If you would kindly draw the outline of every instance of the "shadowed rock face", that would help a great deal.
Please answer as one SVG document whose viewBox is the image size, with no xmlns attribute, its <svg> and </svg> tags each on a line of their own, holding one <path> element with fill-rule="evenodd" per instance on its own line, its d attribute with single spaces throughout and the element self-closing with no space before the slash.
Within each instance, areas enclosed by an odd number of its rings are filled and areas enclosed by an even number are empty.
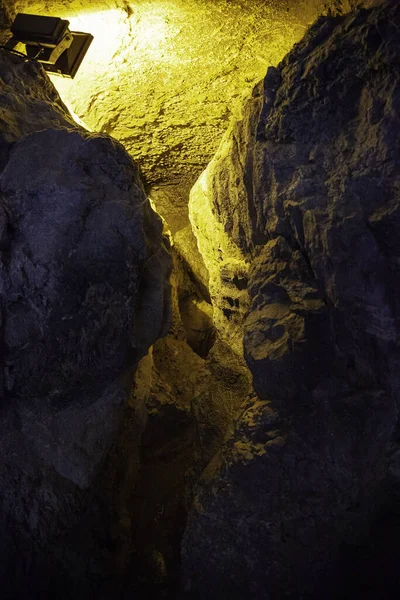
<svg viewBox="0 0 400 600">
<path fill-rule="evenodd" d="M 191 193 L 190 215 L 210 276 L 211 297 L 219 312 L 217 326 L 227 338 L 233 320 L 237 337 L 242 332 L 245 357 L 260 399 L 247 404 L 229 444 L 210 464 L 200 485 L 183 543 L 184 581 L 192 598 L 342 598 L 337 566 L 342 543 L 352 544 L 363 531 L 387 472 L 397 418 L 400 355 L 398 322 L 399 252 L 397 237 L 399 204 L 400 90 L 398 63 L 400 8 L 397 2 L 388 2 L 379 7 L 336 18 L 321 19 L 276 69 L 272 68 L 226 136 L 216 156 Z M 223 315 L 232 282 L 215 267 L 217 260 L 209 248 L 219 248 L 221 265 L 239 265 L 248 283 L 232 315 Z M 213 224 L 205 234 L 201 219 L 205 213 Z"/>
<path fill-rule="evenodd" d="M 127 453 L 133 465 L 143 421 L 137 407 L 127 404 L 130 383 L 137 363 L 168 326 L 170 257 L 162 241 L 162 222 L 149 206 L 137 169 L 121 145 L 104 135 L 92 135 L 75 125 L 41 67 L 0 50 L 1 173 L 0 178 L 1 399 L 0 406 L 0 477 L 1 581 L 11 584 L 4 597 L 21 597 L 25 592 L 19 585 L 30 585 L 36 579 L 44 597 L 47 587 L 46 577 L 52 578 L 52 559 L 68 571 L 68 560 L 54 542 L 80 521 L 89 495 L 95 499 L 105 462 L 110 482 L 119 468 L 119 485 L 111 492 L 105 481 L 101 492 L 110 502 L 101 518 L 118 520 L 123 510 L 124 467 Z M 119 458 L 111 465 L 107 462 L 112 445 Z M 13 580 L 19 568 L 26 576 Z M 87 569 L 87 557 L 82 559 L 81 571 Z M 90 519 L 100 518 L 95 508 Z M 123 450 L 117 446 L 125 436 Z M 126 419 L 131 424 L 126 436 Z M 33 597 L 40 592 L 33 587 Z"/>
<path fill-rule="evenodd" d="M 398 45 L 398 6 L 390 6 L 369 12 L 362 11 L 343 20 L 324 22 L 282 63 L 279 74 L 271 71 L 265 82 L 269 97 L 268 79 L 280 76 L 281 82 L 276 92 L 264 103 L 258 127 L 258 140 L 255 152 L 253 176 L 258 188 L 264 183 L 265 200 L 262 206 L 254 204 L 258 225 L 247 229 L 265 237 L 266 244 L 252 265 L 249 288 L 251 307 L 245 326 L 245 349 L 256 387 L 264 397 L 280 398 L 279 389 L 269 372 L 274 370 L 274 356 L 282 366 L 289 356 L 295 357 L 303 343 L 309 344 L 318 339 L 319 346 L 306 353 L 314 355 L 314 360 L 300 377 L 306 390 L 315 387 L 332 366 L 355 387 L 385 388 L 396 396 L 398 391 L 397 365 L 399 361 L 398 334 L 398 245 L 391 235 L 398 225 L 399 94 L 398 69 L 395 49 Z M 290 380 L 298 381 L 296 365 L 283 367 Z M 270 318 L 268 312 L 275 303 L 284 311 Z M 263 343 L 252 334 L 259 328 L 267 334 Z M 290 397 L 295 401 L 301 390 L 300 381 Z"/>
<path fill-rule="evenodd" d="M 164 279 L 166 260 L 156 243 L 161 241 L 161 224 L 152 216 L 130 160 L 121 148 L 107 138 L 90 136 L 78 131 L 47 129 L 25 137 L 14 146 L 2 174 L 3 251 L 4 319 L 3 339 L 6 370 L 5 388 L 8 396 L 64 395 L 67 390 L 109 380 L 125 369 L 129 361 L 136 362 L 158 336 L 164 325 Z M 152 234 L 147 243 L 143 220 L 148 219 Z M 149 260 L 152 264 L 151 283 L 145 269 Z M 140 288 L 144 289 L 152 284 L 152 288 L 143 293 Z"/>
<path fill-rule="evenodd" d="M 135 166 L 120 145 L 106 136 L 92 135 L 75 126 L 39 67 L 3 53 L 3 87 L 1 101 L 4 124 L 2 131 L 3 167 L 1 178 L 1 228 L 3 315 L 3 359 L 6 366 L 4 386 L 7 397 L 38 396 L 51 392 L 52 396 L 64 394 L 76 385 L 100 383 L 121 374 L 129 364 L 137 362 L 165 329 L 168 299 L 165 280 L 169 262 L 161 241 L 162 223 L 151 209 L 143 191 Z"/>
</svg>

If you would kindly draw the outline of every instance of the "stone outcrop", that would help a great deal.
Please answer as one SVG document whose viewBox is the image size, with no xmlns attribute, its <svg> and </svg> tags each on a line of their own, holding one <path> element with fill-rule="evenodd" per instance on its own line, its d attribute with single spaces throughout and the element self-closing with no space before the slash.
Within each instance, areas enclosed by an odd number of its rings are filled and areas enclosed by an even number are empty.
<svg viewBox="0 0 400 600">
<path fill-rule="evenodd" d="M 199 485 L 183 543 L 184 586 L 190 598 L 345 598 L 339 571 L 345 547 L 357 543 L 366 533 L 378 496 L 382 501 L 388 478 L 394 483 L 396 468 L 388 469 L 391 457 L 398 454 L 395 437 L 399 396 L 399 247 L 397 239 L 399 209 L 400 87 L 398 73 L 400 5 L 393 1 L 368 10 L 362 9 L 343 17 L 321 18 L 276 69 L 271 67 L 221 144 L 218 153 L 191 193 L 190 215 L 201 253 L 209 270 L 211 296 L 217 312 L 216 327 L 227 338 L 234 322 L 236 337 L 240 336 L 257 395 L 245 405 L 231 440 L 208 466 Z M 239 298 L 232 291 L 239 261 L 243 280 L 248 281 Z M 235 313 L 224 312 L 230 302 Z"/>
<path fill-rule="evenodd" d="M 52 577 L 67 578 L 73 555 L 82 554 L 80 569 L 84 574 L 89 562 L 101 571 L 96 561 L 105 551 L 74 546 L 73 527 L 87 533 L 86 545 L 96 527 L 110 527 L 124 516 L 125 479 L 132 471 L 144 421 L 140 407 L 127 402 L 135 367 L 154 342 L 167 331 L 169 320 L 169 276 L 171 261 L 163 241 L 161 220 L 152 210 L 142 186 L 138 170 L 121 145 L 106 135 L 93 135 L 76 125 L 40 66 L 0 50 L 0 240 L 1 330 L 0 477 L 1 581 L 10 583 L 2 597 L 31 597 L 26 590 L 12 585 L 32 587 L 32 597 L 45 597 Z M 103 504 L 101 509 L 92 508 L 91 523 L 83 516 L 90 496 L 92 505 Z M 65 584 L 66 597 L 79 597 L 72 591 Z M 84 580 L 75 572 L 85 598 Z M 69 543 L 63 538 L 68 530 Z"/>
</svg>

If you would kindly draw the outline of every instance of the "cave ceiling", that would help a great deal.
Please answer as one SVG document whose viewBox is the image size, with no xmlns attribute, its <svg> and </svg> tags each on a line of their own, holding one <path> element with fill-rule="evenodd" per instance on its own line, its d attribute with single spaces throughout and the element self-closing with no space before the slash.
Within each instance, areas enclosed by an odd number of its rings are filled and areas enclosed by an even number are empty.
<svg viewBox="0 0 400 600">
<path fill-rule="evenodd" d="M 65 0 L 44 2 L 17 1 L 15 7 L 17 11 L 58 16 L 70 20 L 70 29 L 93 33 L 94 40 L 75 79 L 52 78 L 63 99 L 91 130 L 110 134 L 121 142 L 139 164 L 150 185 L 192 184 L 215 152 L 234 108 L 265 74 L 268 66 L 277 64 L 304 32 L 306 27 L 317 16 L 314 5 L 291 1 L 241 0 L 160 0 L 114 1 Z"/>
<path fill-rule="evenodd" d="M 50 76 L 67 106 L 91 131 L 108 133 L 121 142 L 139 165 L 158 210 L 166 219 L 173 234 L 187 225 L 187 206 L 189 190 L 215 153 L 232 115 L 266 72 L 269 65 L 276 65 L 302 36 L 307 28 L 328 5 L 343 5 L 350 0 L 201 0 L 62 0 L 37 1 L 17 0 L 10 3 L 14 11 L 56 16 L 70 20 L 70 30 L 89 32 L 95 38 L 74 80 Z"/>
</svg>

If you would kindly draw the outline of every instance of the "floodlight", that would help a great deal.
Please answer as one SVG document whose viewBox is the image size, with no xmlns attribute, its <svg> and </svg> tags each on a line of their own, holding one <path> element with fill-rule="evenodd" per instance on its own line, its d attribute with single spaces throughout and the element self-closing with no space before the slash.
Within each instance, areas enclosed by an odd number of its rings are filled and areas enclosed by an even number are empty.
<svg viewBox="0 0 400 600">
<path fill-rule="evenodd" d="M 71 32 L 68 27 L 70 22 L 57 17 L 42 16 L 22 13 L 18 13 L 11 27 L 12 37 L 6 44 L 6 49 L 13 50 L 18 43 L 25 44 L 27 58 L 36 60 L 42 64 L 46 71 L 67 77 L 73 78 L 77 71 L 93 39 L 92 34 L 77 32 Z"/>
</svg>

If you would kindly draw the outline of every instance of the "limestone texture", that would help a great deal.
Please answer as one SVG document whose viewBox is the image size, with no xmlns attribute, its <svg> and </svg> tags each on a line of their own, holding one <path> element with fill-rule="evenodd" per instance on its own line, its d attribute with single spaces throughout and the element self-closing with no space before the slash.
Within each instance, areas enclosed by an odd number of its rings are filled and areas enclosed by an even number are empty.
<svg viewBox="0 0 400 600">
<path fill-rule="evenodd" d="M 216 327 L 227 340 L 233 333 L 243 341 L 243 350 L 258 395 L 245 404 L 232 438 L 210 462 L 200 482 L 183 541 L 183 581 L 189 598 L 321 599 L 350 597 L 343 576 L 348 548 L 374 542 L 368 531 L 379 510 L 384 511 L 388 487 L 396 488 L 396 432 L 399 396 L 399 367 L 400 361 L 398 292 L 400 285 L 398 231 L 400 165 L 400 88 L 398 49 L 400 45 L 400 4 L 389 1 L 369 9 L 360 9 L 348 15 L 321 18 L 277 67 L 270 67 L 263 82 L 257 86 L 238 119 L 229 129 L 213 161 L 192 189 L 189 211 L 199 248 L 210 275 L 210 294 L 217 314 Z M 398 597 L 399 581 L 392 595 L 389 580 L 380 577 L 379 596 Z M 360 587 L 375 567 L 369 566 L 355 575 Z M 239 268 L 246 286 L 232 294 Z M 375 597 L 373 587 L 362 597 Z M 389 543 L 385 561 L 395 543 Z M 206 220 L 213 224 L 205 231 Z"/>
<path fill-rule="evenodd" d="M 331 6 L 336 10 L 348 10 L 349 0 L 216 0 L 172 0 L 168 2 L 160 0 L 48 0 L 1 0 L 15 11 L 53 15 L 68 19 L 72 29 L 92 32 L 94 41 L 75 79 L 70 81 L 53 76 L 54 83 L 62 97 L 91 130 L 107 132 L 120 141 L 140 166 L 148 182 L 153 185 L 193 184 L 214 154 L 227 127 L 235 104 L 241 104 L 256 82 L 263 77 L 268 66 L 279 62 L 320 13 Z"/>
<path fill-rule="evenodd" d="M 150 206 L 136 166 L 120 144 L 104 134 L 92 134 L 76 125 L 41 67 L 0 49 L 0 283 L 1 305 L 0 338 L 1 349 L 0 402 L 0 576 L 3 598 L 52 598 L 51 581 L 65 578 L 64 597 L 87 597 L 84 572 L 91 569 L 107 572 L 107 557 L 100 545 L 84 554 L 96 529 L 123 518 L 124 482 L 138 460 L 137 449 L 144 424 L 140 406 L 128 403 L 131 381 L 137 364 L 153 343 L 168 330 L 170 307 L 169 275 L 172 264 L 162 235 L 162 222 Z M 76 584 L 66 582 L 79 553 L 82 561 L 75 573 Z M 85 513 L 89 498 L 93 507 L 89 522 Z M 85 542 L 79 545 L 75 536 L 86 530 Z M 80 585 L 79 594 L 68 586 Z M 117 479 L 119 484 L 110 489 L 110 484 Z"/>
</svg>

